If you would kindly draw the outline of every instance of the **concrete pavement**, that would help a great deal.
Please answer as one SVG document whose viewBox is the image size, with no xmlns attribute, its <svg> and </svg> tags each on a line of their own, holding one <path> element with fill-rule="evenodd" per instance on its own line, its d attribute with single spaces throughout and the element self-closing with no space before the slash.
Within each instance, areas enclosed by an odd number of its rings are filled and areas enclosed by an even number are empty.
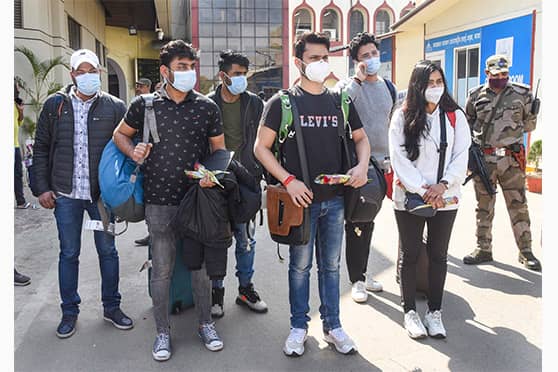
<svg viewBox="0 0 558 372">
<path fill-rule="evenodd" d="M 31 286 L 15 288 L 15 371 L 225 371 L 233 370 L 262 371 L 537 371 L 542 369 L 542 307 L 541 274 L 527 270 L 517 262 L 517 252 L 503 198 L 499 191 L 494 226 L 494 263 L 477 266 L 464 265 L 461 258 L 475 247 L 475 202 L 472 183 L 464 188 L 463 203 L 458 213 L 449 249 L 449 263 L 443 303 L 443 317 L 449 338 L 444 340 L 426 339 L 418 342 L 409 338 L 403 328 L 399 291 L 395 278 L 397 230 L 391 204 L 386 200 L 376 222 L 368 271 L 385 286 L 383 292 L 371 295 L 365 304 L 357 304 L 352 301 L 344 257 L 341 263 L 341 319 L 343 326 L 359 347 L 359 354 L 341 356 L 322 340 L 315 264 L 311 276 L 311 321 L 305 355 L 292 359 L 284 356 L 281 349 L 289 330 L 289 309 L 287 279 L 287 260 L 282 264 L 278 262 L 275 243 L 271 241 L 265 226 L 257 229 L 257 245 L 254 284 L 270 309 L 266 315 L 254 314 L 235 304 L 237 281 L 234 275 L 234 248 L 229 249 L 228 275 L 225 279 L 225 317 L 217 321 L 217 328 L 226 348 L 216 353 L 206 350 L 196 334 L 196 323 L 192 308 L 171 317 L 173 356 L 169 361 L 160 364 L 151 358 L 151 349 L 155 332 L 147 286 L 147 273 L 138 271 L 148 255 L 145 247 L 135 247 L 133 241 L 146 235 L 145 223 L 132 224 L 127 232 L 117 239 L 120 261 L 122 309 L 135 320 L 135 327 L 128 331 L 118 330 L 103 320 L 100 298 L 100 274 L 91 232 L 84 232 L 80 266 L 79 291 L 82 301 L 76 335 L 63 341 L 56 337 L 55 330 L 60 318 L 57 265 L 58 255 L 58 237 L 52 212 L 41 208 L 15 211 L 15 263 L 19 271 L 32 277 Z M 535 255 L 541 259 L 542 195 L 528 193 Z M 427 303 L 419 299 L 417 306 L 420 316 L 424 315 Z M 288 257 L 287 247 L 281 246 L 282 255 Z"/>
</svg>

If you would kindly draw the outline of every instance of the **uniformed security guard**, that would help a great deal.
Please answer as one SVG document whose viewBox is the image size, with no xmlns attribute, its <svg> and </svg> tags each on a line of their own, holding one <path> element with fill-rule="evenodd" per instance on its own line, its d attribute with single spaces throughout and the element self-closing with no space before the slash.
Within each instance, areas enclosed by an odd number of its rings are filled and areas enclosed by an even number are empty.
<svg viewBox="0 0 558 372">
<path fill-rule="evenodd" d="M 505 55 L 493 55 L 486 60 L 487 83 L 471 90 L 466 105 L 466 113 L 469 123 L 473 130 L 473 138 L 483 149 L 490 181 L 495 186 L 499 182 L 510 218 L 514 235 L 519 251 L 519 262 L 530 270 L 541 270 L 541 264 L 531 251 L 531 239 L 530 221 L 525 193 L 525 150 L 523 144 L 523 134 L 536 129 L 536 118 L 539 103 L 535 104 L 529 86 L 509 81 L 509 62 Z M 477 249 L 462 259 L 465 264 L 475 264 L 492 261 L 492 224 L 496 197 L 487 192 L 478 176 L 474 176 L 474 185 L 477 202 L 476 216 L 477 228 Z"/>
</svg>

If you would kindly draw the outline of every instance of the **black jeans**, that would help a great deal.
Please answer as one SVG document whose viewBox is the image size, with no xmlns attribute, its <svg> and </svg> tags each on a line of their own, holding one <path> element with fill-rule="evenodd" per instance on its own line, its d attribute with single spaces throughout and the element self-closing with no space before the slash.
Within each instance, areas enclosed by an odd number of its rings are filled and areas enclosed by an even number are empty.
<svg viewBox="0 0 558 372">
<path fill-rule="evenodd" d="M 23 205 L 27 202 L 24 196 L 23 185 L 22 157 L 19 147 L 15 147 L 15 154 L 14 177 L 14 187 L 16 203 L 18 205 Z"/>
<path fill-rule="evenodd" d="M 367 266 L 373 230 L 374 228 L 374 222 L 366 223 L 355 223 L 345 222 L 346 256 L 347 267 L 351 283 L 354 283 L 358 281 L 364 281 L 367 270 Z"/>
<path fill-rule="evenodd" d="M 416 310 L 415 302 L 416 290 L 416 265 L 420 249 L 423 245 L 423 232 L 426 223 L 428 233 L 426 246 L 429 261 L 428 272 L 429 285 L 428 306 L 430 311 L 440 310 L 447 270 L 447 252 L 452 229 L 456 216 L 457 210 L 445 211 L 439 211 L 434 217 L 428 218 L 417 216 L 407 212 L 395 210 L 395 215 L 399 233 L 402 253 L 398 262 L 400 273 L 400 287 L 402 299 L 402 305 L 405 313 L 411 310 Z"/>
</svg>

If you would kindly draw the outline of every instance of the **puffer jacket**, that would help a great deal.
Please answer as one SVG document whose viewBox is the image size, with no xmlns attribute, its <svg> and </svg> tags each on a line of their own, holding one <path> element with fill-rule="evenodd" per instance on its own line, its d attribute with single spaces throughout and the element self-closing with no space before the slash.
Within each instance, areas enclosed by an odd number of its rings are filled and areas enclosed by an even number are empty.
<svg viewBox="0 0 558 372">
<path fill-rule="evenodd" d="M 70 84 L 48 98 L 45 102 L 38 121 L 34 146 L 34 157 L 31 169 L 33 182 L 31 186 L 33 195 L 37 197 L 43 193 L 50 190 L 63 193 L 71 194 L 73 185 L 74 153 L 74 112 L 70 95 L 70 90 L 74 86 Z M 123 101 L 105 92 L 99 91 L 97 99 L 92 105 L 88 114 L 88 133 L 89 177 L 92 201 L 96 201 L 100 194 L 98 179 L 98 166 L 105 145 L 110 141 L 114 130 L 123 118 L 126 111 L 126 107 Z"/>
</svg>

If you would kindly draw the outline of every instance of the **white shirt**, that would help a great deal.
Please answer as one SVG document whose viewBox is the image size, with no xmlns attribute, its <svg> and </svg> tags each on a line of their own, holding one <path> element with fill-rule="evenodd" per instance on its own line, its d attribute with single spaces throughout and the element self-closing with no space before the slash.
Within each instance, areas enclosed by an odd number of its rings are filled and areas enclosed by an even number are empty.
<svg viewBox="0 0 558 372">
<path fill-rule="evenodd" d="M 419 157 L 413 161 L 409 160 L 404 146 L 405 138 L 403 130 L 404 126 L 404 114 L 400 107 L 394 113 L 390 124 L 389 135 L 390 157 L 395 175 L 394 174 L 393 194 L 394 208 L 398 210 L 404 210 L 405 191 L 402 187 L 397 185 L 399 180 L 407 191 L 423 195 L 427 190 L 421 186 L 437 184 L 440 140 L 440 124 L 438 107 L 432 114 L 427 114 L 427 123 L 426 136 L 419 139 Z M 449 119 L 446 114 L 446 130 L 448 146 L 446 152 L 445 167 L 442 179 L 448 181 L 448 190 L 444 193 L 443 198 L 454 197 L 461 198 L 460 187 L 466 177 L 468 160 L 468 150 L 471 144 L 471 136 L 469 126 L 464 113 L 460 110 L 455 110 L 456 118 L 455 128 L 453 128 Z M 441 211 L 457 209 L 458 204 L 453 204 L 440 209 Z"/>
</svg>

